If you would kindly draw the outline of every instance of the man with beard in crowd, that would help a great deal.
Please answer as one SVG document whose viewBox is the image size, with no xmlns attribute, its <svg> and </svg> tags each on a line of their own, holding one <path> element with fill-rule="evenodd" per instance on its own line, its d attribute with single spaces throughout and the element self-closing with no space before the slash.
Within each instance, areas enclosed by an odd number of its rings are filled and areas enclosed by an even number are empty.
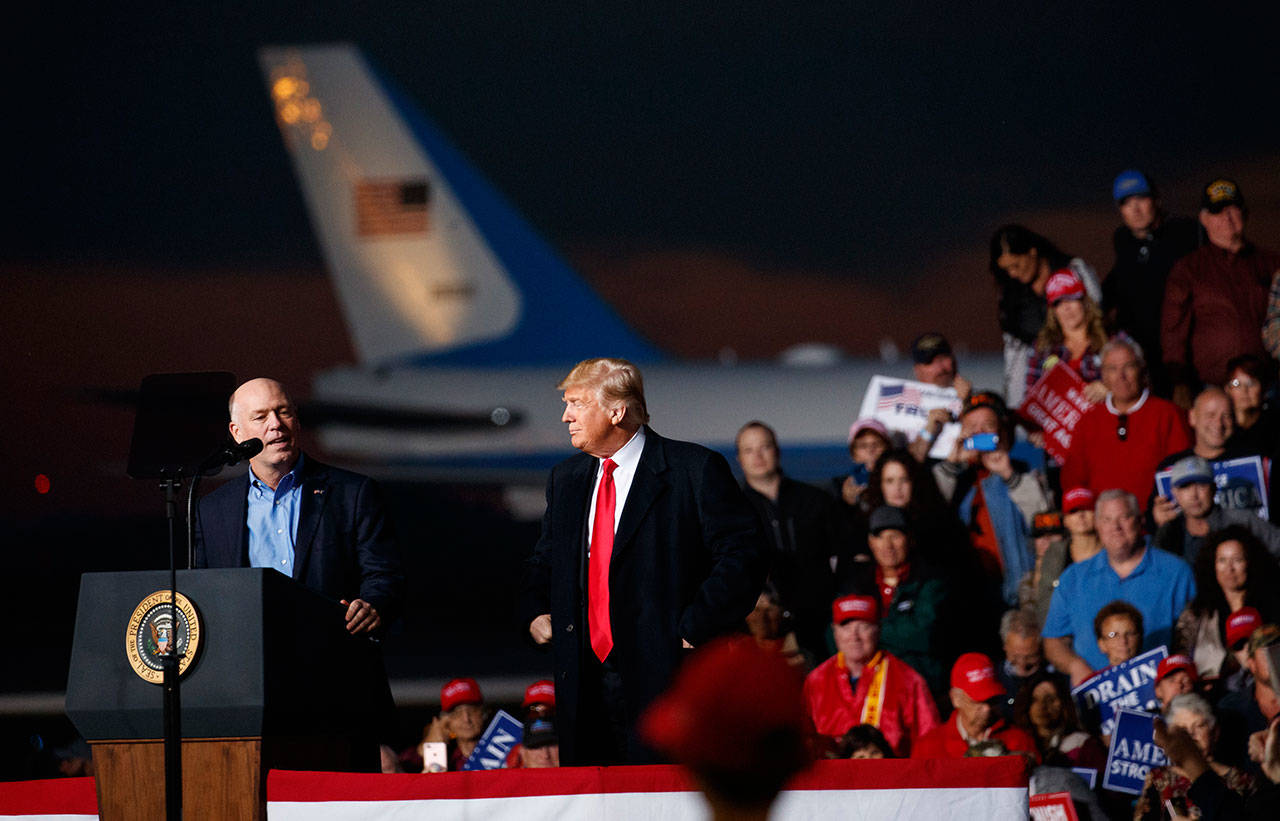
<svg viewBox="0 0 1280 821">
<path fill-rule="evenodd" d="M 972 384 L 964 377 L 959 375 L 955 356 L 950 343 L 942 334 L 929 332 L 918 336 L 912 343 L 913 379 L 939 388 L 953 388 L 962 406 L 967 402 L 972 392 Z M 908 449 L 915 458 L 922 462 L 926 460 L 932 444 L 946 423 L 953 421 L 950 412 L 944 408 L 934 408 L 928 414 L 925 426 L 917 437 L 909 444 Z"/>
</svg>

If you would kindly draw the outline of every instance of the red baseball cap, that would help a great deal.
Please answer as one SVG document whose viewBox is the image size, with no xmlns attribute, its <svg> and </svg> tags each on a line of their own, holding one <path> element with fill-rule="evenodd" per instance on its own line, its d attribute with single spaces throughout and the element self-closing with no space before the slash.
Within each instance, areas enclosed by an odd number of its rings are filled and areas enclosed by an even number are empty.
<svg viewBox="0 0 1280 821">
<path fill-rule="evenodd" d="M 776 738 L 780 731 L 804 732 L 805 714 L 802 677 L 777 651 L 762 647 L 746 636 L 717 640 L 700 649 L 681 667 L 668 690 L 654 702 L 641 717 L 638 727 L 640 735 L 654 748 L 679 763 L 693 766 L 708 765 L 723 769 L 758 767 L 761 758 L 776 756 Z"/>
<path fill-rule="evenodd" d="M 1186 671 L 1194 683 L 1198 678 L 1195 665 L 1188 656 L 1181 654 L 1175 654 L 1165 658 L 1158 665 L 1155 679 L 1157 683 L 1170 674 L 1181 670 Z"/>
<path fill-rule="evenodd" d="M 872 596 L 852 595 L 836 598 L 832 605 L 832 622 L 838 625 L 851 620 L 859 620 L 878 623 L 879 619 L 879 609 L 877 600 Z"/>
<path fill-rule="evenodd" d="M 1255 607 L 1245 606 L 1232 613 L 1226 621 L 1225 630 L 1226 641 L 1228 649 L 1235 649 L 1237 645 L 1249 639 L 1254 630 L 1263 624 L 1260 613 Z"/>
<path fill-rule="evenodd" d="M 555 690 L 553 681 L 545 679 L 531 684 L 525 691 L 522 703 L 522 708 L 528 708 L 533 705 L 539 704 L 555 708 Z"/>
<path fill-rule="evenodd" d="M 1063 496 L 1063 510 L 1064 516 L 1084 509 L 1091 509 L 1095 506 L 1096 497 L 1090 489 L 1083 487 L 1076 487 L 1065 492 Z"/>
<path fill-rule="evenodd" d="M 1006 695 L 1005 689 L 996 679 L 994 666 L 989 658 L 984 654 L 972 652 L 961 655 L 954 664 L 951 672 L 950 681 L 952 687 L 958 688 L 975 701 L 987 701 L 993 698 Z"/>
<path fill-rule="evenodd" d="M 441 693 L 441 702 L 442 710 L 446 712 L 460 704 L 483 704 L 483 699 L 479 686 L 473 678 L 456 678 L 443 685 Z"/>
<path fill-rule="evenodd" d="M 1082 283 L 1075 273 L 1068 268 L 1063 268 L 1053 272 L 1047 283 L 1045 294 L 1050 305 L 1055 305 L 1063 299 L 1081 299 L 1085 294 L 1085 289 Z"/>
</svg>

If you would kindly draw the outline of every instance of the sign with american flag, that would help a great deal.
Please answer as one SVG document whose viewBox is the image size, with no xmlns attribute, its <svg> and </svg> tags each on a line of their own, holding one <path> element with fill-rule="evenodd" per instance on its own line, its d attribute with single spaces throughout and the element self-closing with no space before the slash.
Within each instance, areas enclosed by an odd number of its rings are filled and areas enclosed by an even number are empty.
<svg viewBox="0 0 1280 821">
<path fill-rule="evenodd" d="M 881 389 L 877 403 L 877 410 L 886 411 L 893 410 L 899 403 L 918 406 L 922 404 L 922 394 L 918 388 L 912 387 L 909 382 L 894 386 L 886 386 Z"/>
<path fill-rule="evenodd" d="M 876 374 L 869 382 L 859 414 L 860 418 L 874 418 L 882 423 L 892 432 L 900 434 L 907 440 L 914 438 L 925 426 L 929 411 L 935 408 L 946 408 L 954 416 L 960 412 L 960 400 L 954 388 L 942 388 L 926 383 Z M 959 424 L 953 422 L 944 426 L 930 450 L 930 455 L 939 458 L 946 458 L 959 431 Z"/>
<path fill-rule="evenodd" d="M 376 237 L 426 233 L 429 225 L 428 210 L 430 195 L 430 186 L 427 179 L 385 180 L 362 180 L 355 183 L 353 195 L 357 237 Z"/>
</svg>

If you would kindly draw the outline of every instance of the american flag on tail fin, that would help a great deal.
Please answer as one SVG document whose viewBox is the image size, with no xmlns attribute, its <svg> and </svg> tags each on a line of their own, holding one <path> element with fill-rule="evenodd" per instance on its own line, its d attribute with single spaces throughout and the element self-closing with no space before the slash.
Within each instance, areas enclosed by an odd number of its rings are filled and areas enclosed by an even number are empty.
<svg viewBox="0 0 1280 821">
<path fill-rule="evenodd" d="M 425 179 L 405 180 L 363 180 L 356 183 L 354 189 L 354 200 L 357 235 L 363 237 L 424 233 L 428 230 L 428 207 L 430 196 L 430 187 Z"/>
</svg>

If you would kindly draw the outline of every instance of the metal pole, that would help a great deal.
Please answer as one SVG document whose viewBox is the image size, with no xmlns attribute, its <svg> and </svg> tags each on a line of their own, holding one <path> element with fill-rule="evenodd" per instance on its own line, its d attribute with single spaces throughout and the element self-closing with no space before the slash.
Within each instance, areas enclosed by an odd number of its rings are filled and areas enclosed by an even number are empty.
<svg viewBox="0 0 1280 821">
<path fill-rule="evenodd" d="M 182 821 L 181 707 L 179 682 L 180 660 L 178 649 L 178 634 L 179 614 L 176 598 L 176 500 L 180 480 L 167 479 L 164 483 L 168 529 L 170 565 L 170 599 L 172 622 L 172 635 L 168 648 L 161 658 L 162 668 L 165 783 L 166 821 Z"/>
</svg>

